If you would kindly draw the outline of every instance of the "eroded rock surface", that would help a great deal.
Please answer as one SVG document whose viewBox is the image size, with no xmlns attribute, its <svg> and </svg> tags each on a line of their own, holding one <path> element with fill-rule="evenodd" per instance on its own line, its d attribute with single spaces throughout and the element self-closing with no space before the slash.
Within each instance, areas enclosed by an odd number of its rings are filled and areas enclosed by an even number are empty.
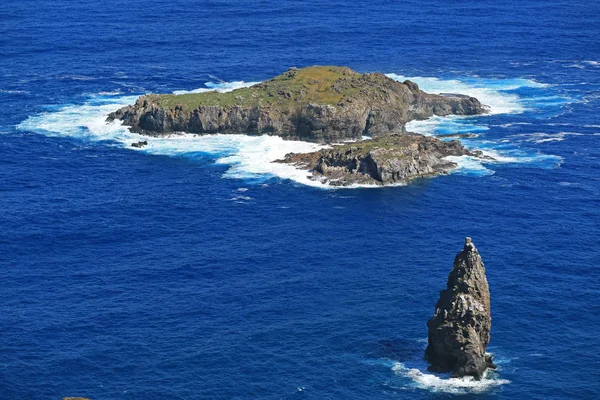
<svg viewBox="0 0 600 400">
<path fill-rule="evenodd" d="M 312 179 L 334 186 L 345 186 L 358 184 L 379 185 L 401 184 L 417 178 L 431 177 L 447 173 L 458 166 L 446 158 L 450 156 L 479 155 L 466 149 L 457 140 L 446 142 L 433 137 L 407 133 L 396 135 L 388 135 L 375 139 L 337 145 L 316 152 L 301 154 L 291 153 L 279 162 L 289 163 L 308 170 Z"/>
<path fill-rule="evenodd" d="M 433 372 L 451 372 L 453 377 L 473 376 L 477 379 L 482 378 L 487 368 L 495 368 L 491 358 L 485 351 L 490 339 L 491 320 L 490 307 L 490 295 L 483 262 L 471 239 L 467 237 L 464 249 L 455 257 L 454 266 L 448 277 L 447 288 L 441 292 L 434 315 L 428 322 L 429 335 L 426 357 L 431 364 L 429 370 Z"/>
<path fill-rule="evenodd" d="M 142 96 L 133 104 L 109 114 L 108 121 L 119 119 L 133 131 L 146 135 L 159 136 L 179 132 L 204 134 L 217 133 L 227 134 L 276 135 L 286 139 L 328 143 L 351 139 L 361 139 L 363 135 L 375 137 L 391 133 L 403 133 L 407 122 L 417 119 L 425 119 L 434 115 L 474 115 L 486 112 L 486 108 L 476 99 L 468 96 L 451 94 L 445 95 L 428 94 L 419 89 L 418 85 L 412 81 L 397 82 L 380 73 L 360 74 L 346 67 L 315 66 L 300 69 L 294 68 L 272 79 L 250 87 L 238 89 L 227 93 L 210 92 L 175 95 L 163 95 L 153 94 Z"/>
</svg>

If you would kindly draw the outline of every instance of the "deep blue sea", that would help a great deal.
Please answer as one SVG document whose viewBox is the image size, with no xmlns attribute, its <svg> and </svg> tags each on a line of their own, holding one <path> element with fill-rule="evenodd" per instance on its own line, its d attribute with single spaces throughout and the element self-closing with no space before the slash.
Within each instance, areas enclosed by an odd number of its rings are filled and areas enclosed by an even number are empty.
<svg viewBox="0 0 600 400">
<path fill-rule="evenodd" d="M 600 7 L 599 1 L 392 1 L 140 0 L 68 1 L 2 0 L 0 8 L 0 400 L 59 399 L 65 396 L 86 396 L 94 400 L 241 399 L 590 399 L 600 397 Z M 411 130 L 427 134 L 476 133 L 462 143 L 496 158 L 495 162 L 463 158 L 454 174 L 399 187 L 332 190 L 309 183 L 304 172 L 270 162 L 287 152 L 315 146 L 265 137 L 220 136 L 154 139 L 141 151 L 129 147 L 138 137 L 117 124 L 105 124 L 106 114 L 148 92 L 227 90 L 265 80 L 293 66 L 346 65 L 360 72 L 383 72 L 395 79 L 411 78 L 428 91 L 472 94 L 490 107 L 491 114 L 472 118 L 436 118 L 409 125 Z M 485 261 L 492 294 L 492 338 L 489 349 L 500 368 L 479 383 L 427 373 L 423 357 L 427 336 L 427 323 L 465 236 L 471 236 Z"/>
</svg>

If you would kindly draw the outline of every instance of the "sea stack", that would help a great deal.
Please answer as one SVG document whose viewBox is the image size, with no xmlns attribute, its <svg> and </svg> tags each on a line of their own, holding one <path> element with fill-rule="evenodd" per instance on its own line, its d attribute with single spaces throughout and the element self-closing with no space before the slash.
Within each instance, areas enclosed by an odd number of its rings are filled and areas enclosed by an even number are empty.
<svg viewBox="0 0 600 400">
<path fill-rule="evenodd" d="M 453 268 L 448 277 L 447 288 L 441 291 L 434 316 L 427 323 L 429 332 L 426 353 L 426 358 L 431 364 L 428 371 L 435 372 L 451 372 L 453 377 L 472 376 L 476 379 L 481 379 L 487 368 L 495 368 L 491 356 L 487 355 L 485 351 L 490 339 L 491 320 L 490 307 L 490 295 L 483 262 L 476 248 L 468 236 L 464 248 L 455 258 Z"/>
</svg>

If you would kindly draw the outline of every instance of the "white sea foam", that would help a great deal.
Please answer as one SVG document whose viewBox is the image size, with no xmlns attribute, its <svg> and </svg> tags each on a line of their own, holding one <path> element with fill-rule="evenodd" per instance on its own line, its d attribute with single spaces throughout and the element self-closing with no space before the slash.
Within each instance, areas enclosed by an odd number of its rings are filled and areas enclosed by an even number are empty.
<svg viewBox="0 0 600 400">
<path fill-rule="evenodd" d="M 23 90 L 16 90 L 4 89 L 0 89 L 0 93 L 9 94 L 29 94 L 30 92 Z"/>
<path fill-rule="evenodd" d="M 174 156 L 193 158 L 203 155 L 208 155 L 217 158 L 217 163 L 230 166 L 224 177 L 243 179 L 275 176 L 284 179 L 289 179 L 309 186 L 326 187 L 321 182 L 308 179 L 309 173 L 288 164 L 274 163 L 273 161 L 283 158 L 289 152 L 313 152 L 325 146 L 299 141 L 286 141 L 279 137 L 271 136 L 223 135 L 219 134 L 207 135 L 179 134 L 157 138 L 142 136 L 131 132 L 118 121 L 106 124 L 106 115 L 118 108 L 135 102 L 136 96 L 129 96 L 107 101 L 99 105 L 94 104 L 98 99 L 83 105 L 69 105 L 54 111 L 46 112 L 30 117 L 17 126 L 19 130 L 31 131 L 49 136 L 66 136 L 95 141 L 102 141 L 128 149 L 155 155 Z M 141 148 L 131 147 L 131 143 L 140 140 L 148 141 L 148 145 Z"/>
<path fill-rule="evenodd" d="M 493 372 L 488 371 L 483 379 L 477 381 L 471 377 L 457 378 L 452 378 L 439 374 L 426 373 L 416 368 L 409 368 L 402 363 L 396 362 L 392 368 L 395 373 L 412 380 L 414 386 L 434 392 L 440 392 L 454 394 L 481 393 L 496 387 L 510 383 L 510 381 L 495 377 Z"/>
<path fill-rule="evenodd" d="M 260 83 L 258 82 L 232 81 L 234 82 L 222 82 L 218 83 L 210 82 L 205 83 L 205 87 L 189 90 L 177 90 L 172 93 L 178 95 L 182 94 L 200 93 L 212 91 L 216 91 L 222 93 L 232 91 L 236 89 L 247 87 Z"/>
<path fill-rule="evenodd" d="M 61 75 L 56 78 L 63 80 L 67 80 L 84 81 L 91 81 L 99 79 L 94 77 L 89 76 L 79 75 Z"/>
<path fill-rule="evenodd" d="M 453 134 L 476 133 L 480 133 L 489 130 L 487 126 L 473 123 L 468 117 L 456 116 L 448 116 L 444 117 L 434 116 L 425 120 L 415 120 L 411 121 L 406 124 L 406 130 L 428 136 L 433 136 L 437 134 Z"/>
<path fill-rule="evenodd" d="M 49 111 L 31 116 L 17 126 L 17 129 L 31 131 L 49 136 L 66 136 L 91 139 L 100 141 L 107 140 L 122 141 L 137 135 L 133 135 L 126 129 L 118 124 L 107 124 L 105 120 L 107 114 L 118 108 L 135 102 L 138 96 L 126 96 L 101 104 L 95 104 L 94 100 L 82 105 L 68 105 L 53 111 Z"/>
<path fill-rule="evenodd" d="M 266 177 L 277 177 L 281 179 L 288 179 L 305 185 L 323 188 L 333 188 L 321 181 L 312 179 L 309 173 L 292 165 L 273 162 L 292 152 L 311 152 L 325 147 L 317 144 L 299 141 L 287 141 L 274 136 L 223 135 L 219 134 L 207 135 L 179 134 L 157 138 L 142 136 L 131 132 L 119 122 L 105 123 L 106 115 L 122 106 L 133 103 L 136 99 L 135 95 L 123 97 L 97 97 L 82 105 L 69 105 L 56 110 L 46 112 L 30 117 L 17 126 L 20 130 L 37 132 L 49 136 L 69 136 L 86 140 L 101 141 L 131 150 L 157 155 L 182 157 L 191 159 L 207 155 L 216 158 L 216 163 L 229 166 L 223 177 L 239 179 L 262 179 Z M 457 173 L 478 176 L 490 175 L 494 172 L 485 167 L 480 160 L 470 157 L 456 157 L 451 159 L 458 164 Z M 149 144 L 141 148 L 131 147 L 131 142 L 146 140 Z M 359 188 L 380 187 L 371 185 L 352 185 L 345 188 Z"/>
<path fill-rule="evenodd" d="M 464 81 L 455 79 L 442 79 L 431 77 L 408 77 L 391 73 L 386 75 L 391 78 L 398 81 L 411 80 L 418 84 L 421 89 L 429 93 L 454 93 L 467 95 L 475 97 L 480 100 L 483 104 L 489 107 L 492 114 L 516 113 L 525 111 L 525 108 L 521 103 L 518 95 L 505 92 L 523 87 L 542 88 L 549 86 L 532 80 L 525 79 L 487 80 L 468 79 Z"/>
<path fill-rule="evenodd" d="M 515 138 L 519 140 L 527 141 L 537 143 L 543 143 L 548 142 L 561 141 L 565 140 L 569 136 L 583 136 L 586 134 L 574 132 L 543 133 L 538 132 L 536 133 L 524 134 L 512 135 L 511 138 Z"/>
<path fill-rule="evenodd" d="M 480 176 L 486 176 L 494 174 L 494 171 L 489 169 L 485 167 L 482 160 L 474 157 L 466 156 L 447 156 L 446 159 L 457 164 L 458 168 L 452 172 L 463 175 Z"/>
<path fill-rule="evenodd" d="M 538 153 L 527 153 L 517 149 L 508 150 L 490 149 L 482 150 L 484 156 L 492 157 L 494 160 L 483 160 L 483 164 L 523 164 L 532 167 L 547 169 L 559 168 L 564 160 L 561 156 Z"/>
<path fill-rule="evenodd" d="M 117 91 L 103 91 L 98 93 L 99 95 L 104 96 L 113 96 L 120 95 L 124 94 L 119 90 L 115 90 Z"/>
<path fill-rule="evenodd" d="M 596 67 L 600 67 L 600 63 L 599 61 L 587 60 L 585 61 L 583 61 L 583 63 Z"/>
<path fill-rule="evenodd" d="M 243 201 L 248 201 L 253 200 L 253 198 L 248 196 L 236 196 L 230 199 L 232 201 L 238 201 L 236 202 Z"/>
<path fill-rule="evenodd" d="M 492 126 L 505 128 L 509 128 L 513 126 L 517 126 L 524 125 L 522 126 L 531 125 L 533 124 L 529 122 L 516 122 L 514 123 L 508 123 L 497 125 L 492 125 Z"/>
<path fill-rule="evenodd" d="M 277 163 L 273 161 L 283 159 L 289 152 L 312 152 L 324 147 L 320 145 L 299 141 L 286 141 L 279 137 L 271 136 L 220 135 L 213 135 L 221 140 L 232 140 L 236 142 L 237 151 L 230 155 L 217 159 L 218 164 L 231 165 L 224 177 L 243 179 L 259 178 L 263 176 L 274 176 L 311 186 L 324 186 L 321 182 L 309 179 L 309 173 L 290 164 Z"/>
</svg>

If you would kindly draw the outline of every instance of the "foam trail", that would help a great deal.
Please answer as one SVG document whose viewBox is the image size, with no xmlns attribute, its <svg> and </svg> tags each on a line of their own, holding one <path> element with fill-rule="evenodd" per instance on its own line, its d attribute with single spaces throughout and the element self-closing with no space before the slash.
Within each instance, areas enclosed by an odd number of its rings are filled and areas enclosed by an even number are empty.
<svg viewBox="0 0 600 400">
<path fill-rule="evenodd" d="M 119 108 L 135 102 L 138 96 L 125 96 L 110 100 L 104 100 L 100 97 L 94 97 L 82 105 L 69 105 L 50 111 L 31 116 L 17 126 L 19 130 L 36 132 L 48 136 L 64 136 L 101 141 L 109 140 L 120 141 L 139 136 L 131 134 L 128 130 L 118 124 L 108 124 L 104 121 L 109 113 Z"/>
<path fill-rule="evenodd" d="M 452 134 L 475 133 L 482 133 L 490 129 L 488 127 L 481 124 L 475 124 L 469 117 L 455 116 L 450 116 L 444 117 L 434 116 L 425 120 L 415 120 L 411 121 L 406 124 L 406 130 L 428 136 L 434 136 L 440 134 Z"/>
<path fill-rule="evenodd" d="M 483 379 L 477 381 L 471 377 L 457 378 L 452 378 L 435 374 L 425 373 L 416 368 L 409 368 L 402 363 L 396 362 L 392 368 L 395 373 L 412 380 L 414 386 L 434 392 L 440 392 L 452 394 L 482 393 L 499 386 L 510 383 L 510 381 L 493 377 L 494 373 L 488 371 Z"/>
<path fill-rule="evenodd" d="M 522 134 L 513 135 L 510 137 L 519 140 L 537 143 L 541 143 L 561 141 L 565 140 L 569 136 L 586 136 L 582 133 L 572 132 L 545 133 L 544 133 L 536 132 L 538 133 Z"/>
<path fill-rule="evenodd" d="M 391 73 L 385 75 L 395 80 L 401 82 L 407 79 L 416 82 L 423 91 L 436 94 L 445 93 L 454 93 L 467 95 L 475 97 L 480 100 L 483 104 L 490 107 L 491 114 L 519 113 L 525 110 L 517 94 L 507 93 L 507 91 L 515 90 L 522 87 L 541 88 L 548 86 L 531 80 L 523 79 L 493 80 L 477 80 L 471 79 L 463 81 L 455 79 L 447 79 L 447 80 L 431 77 L 408 77 Z"/>
<path fill-rule="evenodd" d="M 252 86 L 261 82 L 257 82 L 232 81 L 234 82 L 220 82 L 222 83 L 206 82 L 205 84 L 206 88 L 199 88 L 191 90 L 177 90 L 172 93 L 178 95 L 185 94 L 198 93 L 202 93 L 212 91 L 216 91 L 222 93 L 229 92 L 238 89 Z"/>
</svg>

